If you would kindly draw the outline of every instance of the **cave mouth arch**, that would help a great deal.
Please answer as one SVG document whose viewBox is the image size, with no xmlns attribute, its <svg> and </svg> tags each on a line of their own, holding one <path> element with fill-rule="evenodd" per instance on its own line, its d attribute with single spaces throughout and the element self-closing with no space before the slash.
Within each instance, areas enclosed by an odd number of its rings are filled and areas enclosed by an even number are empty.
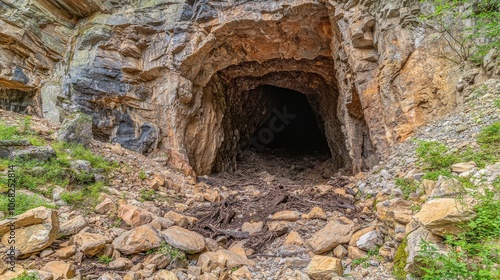
<svg viewBox="0 0 500 280">
<path fill-rule="evenodd" d="M 324 130 L 324 124 L 321 116 L 313 111 L 306 96 L 302 93 L 290 89 L 277 87 L 268 85 L 264 85 L 256 91 L 263 91 L 266 96 L 272 100 L 270 106 L 267 110 L 271 112 L 269 116 L 255 131 L 248 142 L 242 149 L 247 149 L 259 153 L 266 153 L 271 152 L 277 154 L 287 155 L 293 157 L 299 157 L 307 155 L 321 155 L 331 157 L 330 152 Z"/>
</svg>

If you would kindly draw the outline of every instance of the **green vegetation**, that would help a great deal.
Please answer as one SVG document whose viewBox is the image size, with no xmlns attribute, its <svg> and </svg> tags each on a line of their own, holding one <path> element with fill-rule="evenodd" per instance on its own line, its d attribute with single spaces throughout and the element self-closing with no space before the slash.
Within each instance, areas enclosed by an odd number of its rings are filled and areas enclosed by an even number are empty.
<svg viewBox="0 0 500 280">
<path fill-rule="evenodd" d="M 408 253 L 406 251 L 407 244 L 407 240 L 405 237 L 401 243 L 398 248 L 395 255 L 394 260 L 394 269 L 393 273 L 397 280 L 402 280 L 406 279 L 407 272 L 404 269 L 406 265 L 406 261 L 408 257 Z"/>
<path fill-rule="evenodd" d="M 496 180 L 493 191 L 485 188 L 484 194 L 477 196 L 479 203 L 473 208 L 476 213 L 476 217 L 464 227 L 465 231 L 457 236 L 446 236 L 445 243 L 448 247 L 447 254 L 441 253 L 433 246 L 425 242 L 421 248 L 422 256 L 421 260 L 423 264 L 422 269 L 424 273 L 423 279 L 433 280 L 442 279 L 500 279 L 500 270 L 498 266 L 500 262 L 500 246 L 497 241 L 500 237 L 500 201 L 497 196 L 500 190 L 500 179 Z"/>
<path fill-rule="evenodd" d="M 99 196 L 99 195 L 103 190 L 104 182 L 97 182 L 92 184 L 83 186 L 77 190 L 72 192 L 66 192 L 61 194 L 61 199 L 71 205 L 81 207 L 90 205 L 94 207 Z"/>
<path fill-rule="evenodd" d="M 139 179 L 144 180 L 147 178 L 145 171 L 142 169 L 139 171 Z"/>
<path fill-rule="evenodd" d="M 445 279 L 500 279 L 500 247 L 498 243 L 500 236 L 500 201 L 498 197 L 500 193 L 500 176 L 490 186 L 486 185 L 475 186 L 468 178 L 457 178 L 462 184 L 464 191 L 473 196 L 478 203 L 472 208 L 476 214 L 475 218 L 463 226 L 464 231 L 460 234 L 453 236 L 445 236 L 445 243 L 447 247 L 446 255 L 432 245 L 424 242 L 421 248 L 422 257 L 418 261 L 422 263 L 421 269 L 423 273 L 422 278 L 430 280 Z M 500 158 L 500 123 L 498 122 L 482 129 L 477 138 L 477 142 L 480 146 L 480 150 L 475 150 L 469 147 L 462 151 L 450 153 L 447 147 L 440 143 L 420 141 L 417 150 L 417 154 L 427 173 L 424 177 L 435 179 L 439 175 L 446 175 L 451 178 L 450 168 L 452 164 L 465 161 L 474 161 L 479 167 L 483 167 L 487 164 L 495 162 Z M 402 248 L 406 246 L 402 243 L 396 254 L 394 265 L 394 273 L 398 279 L 404 279 L 405 275 L 404 269 L 406 256 Z M 468 206 L 465 201 L 458 199 L 464 206 Z"/>
<path fill-rule="evenodd" d="M 58 186 L 69 190 L 61 194 L 61 198 L 68 203 L 77 206 L 84 206 L 95 205 L 98 196 L 104 186 L 104 182 L 95 182 L 95 171 L 104 174 L 117 167 L 117 163 L 110 162 L 79 145 L 55 141 L 50 144 L 56 153 L 55 157 L 45 161 L 17 158 L 13 160 L 0 159 L 0 171 L 4 171 L 9 165 L 14 165 L 16 169 L 16 188 L 28 190 L 51 198 L 53 189 Z M 32 145 L 48 145 L 45 139 L 35 135 L 31 128 L 31 119 L 27 117 L 15 126 L 0 123 L 0 140 L 19 140 L 28 139 Z M 18 193 L 16 200 L 16 215 L 39 206 L 52 206 L 39 197 Z M 90 162 L 92 169 L 88 171 L 71 168 L 72 160 L 84 160 Z M 5 193 L 0 195 L 0 203 L 1 209 L 7 209 L 8 199 Z M 7 178 L 0 176 L 0 191 L 7 192 Z"/>
<path fill-rule="evenodd" d="M 99 262 L 107 265 L 108 264 L 113 260 L 112 258 L 105 255 L 103 255 L 98 258 Z"/>
<path fill-rule="evenodd" d="M 480 1 L 466 0 L 420 0 L 423 2 L 430 2 L 434 7 L 433 11 L 420 17 L 421 21 L 438 34 L 434 39 L 444 41 L 448 47 L 448 51 L 438 48 L 436 50 L 438 56 L 449 60 L 458 64 L 469 61 L 479 64 L 491 49 L 500 49 L 500 26 L 498 23 L 500 20 L 500 0 L 484 0 Z M 470 27 L 465 27 L 459 22 L 468 20 L 475 24 Z"/>
<path fill-rule="evenodd" d="M 39 275 L 35 272 L 29 272 L 29 273 L 25 271 L 20 275 L 15 278 L 11 279 L 14 280 L 38 280 L 40 279 Z"/>
<path fill-rule="evenodd" d="M 368 261 L 371 257 L 376 256 L 377 256 L 379 251 L 380 247 L 377 246 L 377 248 L 370 250 L 367 253 L 367 257 L 364 257 L 356 259 L 353 260 L 352 263 L 353 266 L 363 265 L 364 268 L 367 268 L 370 264 Z"/>
<path fill-rule="evenodd" d="M 49 208 L 53 208 L 55 206 L 39 197 L 22 193 L 17 193 L 15 199 L 15 209 L 14 214 L 17 215 L 21 214 L 31 209 L 36 208 L 42 206 Z M 8 209 L 9 199 L 7 195 L 3 194 L 4 195 L 0 195 L 0 209 Z"/>
<path fill-rule="evenodd" d="M 395 183 L 402 191 L 405 199 L 408 199 L 410 194 L 416 192 L 417 189 L 419 185 L 415 180 L 404 178 L 396 178 Z"/>
<path fill-rule="evenodd" d="M 436 180 L 441 175 L 451 177 L 451 172 L 450 167 L 455 163 L 461 162 L 474 161 L 481 169 L 486 165 L 497 161 L 500 156 L 500 121 L 484 128 L 478 135 L 477 141 L 480 146 L 480 149 L 474 149 L 470 147 L 465 148 L 463 151 L 452 153 L 449 150 L 444 144 L 434 141 L 421 141 L 417 140 L 418 146 L 416 150 L 416 153 L 426 173 L 423 178 L 427 179 Z"/>
<path fill-rule="evenodd" d="M 184 252 L 176 248 L 175 248 L 163 241 L 158 248 L 152 249 L 146 252 L 146 254 L 150 254 L 156 252 L 165 256 L 169 256 L 172 260 L 176 258 L 182 259 L 186 259 L 186 256 Z"/>
<path fill-rule="evenodd" d="M 141 189 L 140 194 L 141 201 L 153 201 L 155 197 L 155 191 L 152 189 L 149 190 L 145 189 Z"/>
<path fill-rule="evenodd" d="M 500 99 L 496 99 L 494 102 L 495 107 L 500 108 Z"/>
</svg>

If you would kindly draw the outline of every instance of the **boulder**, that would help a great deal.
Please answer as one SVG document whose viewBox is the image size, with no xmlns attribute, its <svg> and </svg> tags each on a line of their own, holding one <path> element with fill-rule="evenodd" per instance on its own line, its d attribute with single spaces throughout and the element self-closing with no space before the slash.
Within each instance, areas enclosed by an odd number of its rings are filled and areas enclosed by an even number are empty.
<svg viewBox="0 0 500 280">
<path fill-rule="evenodd" d="M 337 276 L 343 276 L 343 270 L 342 265 L 340 259 L 332 257 L 315 255 L 312 259 L 306 269 L 306 272 L 309 277 L 314 280 L 330 280 Z"/>
<path fill-rule="evenodd" d="M 31 146 L 24 149 L 17 149 L 13 151 L 12 152 L 10 158 L 12 159 L 19 158 L 25 160 L 47 161 L 52 158 L 56 158 L 56 153 L 54 149 L 49 145 L 47 146 Z"/>
<path fill-rule="evenodd" d="M 52 256 L 60 259 L 66 259 L 76 254 L 77 250 L 75 245 L 72 245 L 58 249 Z"/>
<path fill-rule="evenodd" d="M 10 223 L 14 220 L 7 219 L 0 222 L 0 229 L 1 241 L 5 246 L 9 246 L 9 238 L 15 235 L 16 249 L 20 251 L 21 256 L 39 252 L 51 245 L 56 240 L 59 229 L 59 222 L 56 210 L 45 208 L 47 207 L 39 207 L 30 210 L 18 216 L 14 217 L 16 230 L 12 231 L 10 229 L 11 227 Z"/>
<path fill-rule="evenodd" d="M 135 206 L 131 205 L 121 205 L 118 211 L 118 214 L 123 221 L 129 225 L 133 227 L 136 227 L 150 223 L 153 220 L 154 216 L 151 212 L 147 211 Z"/>
<path fill-rule="evenodd" d="M 77 233 L 87 226 L 88 224 L 86 220 L 83 216 L 77 216 L 72 219 L 65 222 L 61 223 L 59 233 L 60 235 L 67 236 L 73 235 Z"/>
<path fill-rule="evenodd" d="M 346 218 L 342 217 L 334 220 L 330 222 L 322 229 L 316 233 L 308 240 L 307 244 L 311 249 L 313 253 L 317 254 L 321 254 L 333 249 L 334 248 L 339 245 L 348 243 L 350 240 L 353 234 L 358 228 L 358 226 L 350 220 Z"/>
<path fill-rule="evenodd" d="M 396 223 L 407 224 L 411 221 L 412 212 L 411 207 L 412 203 L 404 200 L 400 198 L 394 198 L 394 199 L 386 201 L 381 202 L 376 205 L 377 211 L 377 215 L 378 219 L 392 226 Z"/>
<path fill-rule="evenodd" d="M 133 262 L 127 258 L 116 258 L 118 259 L 114 260 L 108 264 L 108 266 L 110 269 L 117 270 L 128 270 L 134 266 Z"/>
<path fill-rule="evenodd" d="M 161 233 L 166 242 L 173 247 L 177 248 L 190 254 L 199 253 L 204 249 L 206 244 L 203 236 L 195 232 L 176 226 L 173 226 L 161 232 Z"/>
<path fill-rule="evenodd" d="M 94 208 L 94 211 L 99 214 L 107 214 L 111 212 L 113 212 L 117 210 L 117 207 L 115 203 L 109 198 L 105 198 L 104 201 L 103 201 Z"/>
<path fill-rule="evenodd" d="M 327 216 L 323 209 L 319 207 L 313 207 L 310 211 L 309 213 L 305 214 L 302 215 L 302 218 L 305 219 L 319 219 L 326 220 L 327 218 Z"/>
<path fill-rule="evenodd" d="M 170 271 L 164 270 L 159 270 L 155 275 L 153 279 L 156 280 L 178 280 L 178 278 L 175 273 L 174 273 Z"/>
<path fill-rule="evenodd" d="M 226 268 L 230 269 L 234 267 L 238 267 L 244 265 L 253 266 L 254 262 L 242 256 L 230 251 L 226 250 L 220 250 L 216 252 L 207 252 L 200 255 L 198 261 L 197 265 L 201 267 L 203 273 L 210 272 L 218 267 L 222 269 Z"/>
<path fill-rule="evenodd" d="M 263 223 L 261 220 L 260 222 L 256 222 L 252 223 L 246 222 L 242 225 L 241 230 L 241 231 L 246 232 L 250 233 L 248 234 L 250 235 L 254 233 L 259 232 L 263 229 Z"/>
<path fill-rule="evenodd" d="M 421 250 L 422 250 L 421 246 L 426 242 L 431 246 L 436 248 L 443 253 L 445 253 L 444 247 L 442 244 L 443 239 L 440 237 L 421 227 L 410 233 L 407 237 L 407 243 L 406 248 L 402 248 L 406 251 L 407 255 L 406 263 L 405 267 L 405 271 L 418 275 L 421 273 L 421 269 L 422 265 L 420 258 L 422 255 Z"/>
<path fill-rule="evenodd" d="M 444 236 L 447 234 L 457 234 L 463 231 L 462 225 L 466 222 L 470 221 L 476 215 L 472 211 L 467 209 L 458 201 L 452 198 L 439 198 L 428 201 L 423 204 L 421 209 L 414 217 L 414 219 L 424 226 L 428 230 L 437 235 Z"/>
<path fill-rule="evenodd" d="M 76 270 L 74 265 L 63 261 L 52 261 L 44 265 L 40 270 L 49 272 L 53 275 L 53 279 L 55 280 L 62 279 L 68 279 L 72 278 L 76 276 Z"/>
<path fill-rule="evenodd" d="M 64 121 L 59 132 L 57 140 L 61 141 L 83 145 L 84 147 L 88 147 L 93 139 L 92 126 L 92 119 L 91 117 L 81 113 L 77 113 L 72 117 L 67 117 Z"/>
<path fill-rule="evenodd" d="M 284 242 L 284 245 L 295 245 L 302 246 L 304 242 L 300 235 L 295 231 L 291 231 L 286 238 Z"/>
<path fill-rule="evenodd" d="M 164 216 L 164 217 L 169 219 L 173 221 L 176 226 L 185 227 L 186 227 L 189 225 L 193 225 L 197 220 L 197 218 L 180 214 L 172 211 L 168 211 Z"/>
<path fill-rule="evenodd" d="M 87 232 L 83 232 L 73 236 L 71 239 L 71 243 L 75 245 L 79 251 L 83 252 L 87 256 L 91 257 L 97 255 L 105 246 L 107 242 L 107 238 L 101 235 Z"/>
<path fill-rule="evenodd" d="M 360 249 L 367 251 L 376 249 L 379 246 L 383 244 L 383 240 L 381 236 L 376 230 L 373 230 L 366 233 L 360 237 L 356 243 L 356 246 Z"/>
<path fill-rule="evenodd" d="M 116 250 L 120 251 L 123 255 L 128 255 L 136 253 L 143 252 L 159 247 L 163 239 L 160 235 L 152 226 L 148 225 L 144 225 L 135 228 L 129 231 L 123 233 L 113 241 L 113 245 Z"/>
</svg>

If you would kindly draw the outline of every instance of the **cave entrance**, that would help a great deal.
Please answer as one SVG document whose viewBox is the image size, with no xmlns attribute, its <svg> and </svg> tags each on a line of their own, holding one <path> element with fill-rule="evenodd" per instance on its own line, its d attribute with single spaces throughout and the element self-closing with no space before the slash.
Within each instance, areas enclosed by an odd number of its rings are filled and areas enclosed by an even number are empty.
<svg viewBox="0 0 500 280">
<path fill-rule="evenodd" d="M 267 112 L 271 113 L 257 129 L 251 137 L 247 145 L 244 149 L 248 149 L 262 154 L 270 153 L 284 157 L 301 157 L 309 155 L 320 156 L 328 158 L 331 157 L 330 151 L 324 130 L 324 124 L 319 114 L 314 112 L 310 105 L 306 95 L 296 91 L 289 89 L 265 85 L 259 90 L 269 99 Z"/>
</svg>

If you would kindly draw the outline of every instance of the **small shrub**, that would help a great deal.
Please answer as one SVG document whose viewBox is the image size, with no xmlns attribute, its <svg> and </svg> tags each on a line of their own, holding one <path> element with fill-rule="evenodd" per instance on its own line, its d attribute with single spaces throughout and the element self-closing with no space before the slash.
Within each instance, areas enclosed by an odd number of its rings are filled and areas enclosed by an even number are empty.
<svg viewBox="0 0 500 280">
<path fill-rule="evenodd" d="M 186 259 L 186 256 L 184 252 L 178 249 L 173 247 L 165 242 L 162 242 L 159 248 L 157 248 L 157 252 L 161 254 L 166 256 L 170 256 L 172 260 L 176 258 L 185 259 Z"/>
<path fill-rule="evenodd" d="M 395 183 L 402 191 L 405 199 L 409 199 L 408 198 L 411 193 L 417 192 L 416 191 L 418 187 L 418 183 L 415 180 L 404 178 L 396 178 Z"/>
<path fill-rule="evenodd" d="M 4 123 L 5 122 L 0 122 L 0 140 L 13 140 L 17 139 L 17 134 L 18 136 L 19 132 L 15 126 L 9 126 Z"/>
<path fill-rule="evenodd" d="M 111 262 L 112 262 L 112 258 L 105 255 L 103 255 L 98 258 L 99 262 L 107 265 Z"/>
<path fill-rule="evenodd" d="M 429 171 L 436 171 L 445 169 L 449 169 L 449 168 L 457 159 L 455 155 L 449 153 L 448 148 L 444 144 L 434 141 L 417 141 L 418 145 L 416 152 L 417 156 L 420 158 L 421 162 L 425 164 L 425 169 Z"/>
<path fill-rule="evenodd" d="M 142 189 L 141 189 L 140 193 L 140 197 L 142 201 L 153 201 L 155 197 L 155 191 L 151 189 L 152 190 Z"/>
<path fill-rule="evenodd" d="M 103 182 L 97 182 L 90 185 L 84 186 L 79 189 L 79 190 L 71 192 L 65 192 L 61 194 L 61 199 L 67 203 L 78 207 L 91 206 L 95 206 L 100 193 L 102 192 L 104 184 Z"/>
<path fill-rule="evenodd" d="M 500 99 L 496 99 L 494 102 L 495 107 L 500 108 Z"/>
<path fill-rule="evenodd" d="M 11 279 L 14 280 L 39 280 L 41 279 L 37 273 L 35 272 L 29 272 L 29 273 L 25 271 L 20 275 L 15 278 Z"/>
<path fill-rule="evenodd" d="M 148 177 L 147 176 L 144 170 L 141 169 L 139 172 L 139 179 L 144 180 Z"/>
</svg>

